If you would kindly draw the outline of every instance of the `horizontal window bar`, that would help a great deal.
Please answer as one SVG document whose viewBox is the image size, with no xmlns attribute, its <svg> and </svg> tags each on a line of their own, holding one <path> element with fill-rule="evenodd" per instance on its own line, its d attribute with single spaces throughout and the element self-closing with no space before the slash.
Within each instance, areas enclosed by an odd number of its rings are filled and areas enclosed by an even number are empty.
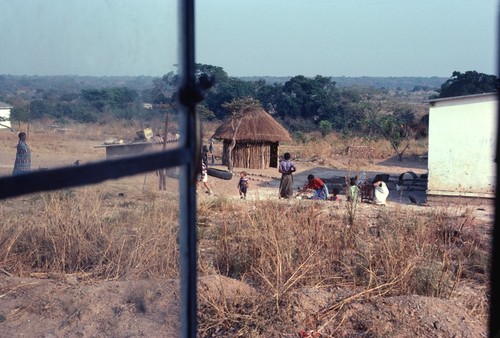
<svg viewBox="0 0 500 338">
<path fill-rule="evenodd" d="M 114 159 L 72 167 L 60 168 L 42 171 L 35 171 L 28 174 L 13 176 L 0 177 L 0 199 L 8 198 L 36 192 L 54 190 L 63 188 L 79 186 L 98 183 L 111 179 L 117 179 L 123 177 L 161 169 L 183 165 L 191 161 L 188 150 L 184 148 L 177 148 L 175 149 L 151 153 L 144 155 Z"/>
</svg>

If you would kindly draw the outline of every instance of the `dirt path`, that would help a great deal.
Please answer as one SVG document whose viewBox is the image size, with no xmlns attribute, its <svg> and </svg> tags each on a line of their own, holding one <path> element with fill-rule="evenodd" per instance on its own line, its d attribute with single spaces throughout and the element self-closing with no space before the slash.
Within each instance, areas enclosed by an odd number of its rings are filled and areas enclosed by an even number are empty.
<svg viewBox="0 0 500 338">
<path fill-rule="evenodd" d="M 411 194 L 416 197 L 419 202 L 425 202 L 425 189 L 415 189 L 397 192 L 395 185 L 399 175 L 406 172 L 413 172 L 418 175 L 427 174 L 427 162 L 419 158 L 411 158 L 402 163 L 397 160 L 392 159 L 388 160 L 375 160 L 368 163 L 359 170 L 354 171 L 346 168 L 342 168 L 341 163 L 334 164 L 329 166 L 325 165 L 320 165 L 310 162 L 302 162 L 296 161 L 297 171 L 294 175 L 294 191 L 303 186 L 307 181 L 307 175 L 312 174 L 316 177 L 324 179 L 330 191 L 333 187 L 332 178 L 342 181 L 342 178 L 365 174 L 367 179 L 370 180 L 378 174 L 390 174 L 390 181 L 388 185 L 391 192 L 388 200 L 395 203 L 404 204 L 411 204 L 408 195 Z M 278 193 L 280 178 L 281 176 L 276 168 L 260 169 L 254 169 L 234 168 L 234 174 L 232 179 L 228 181 L 213 178 L 209 178 L 209 182 L 215 192 L 216 195 L 234 198 L 239 198 L 237 187 L 240 172 L 244 170 L 249 174 L 250 187 L 247 199 L 253 200 L 274 199 L 278 199 Z M 227 170 L 227 167 L 223 166 L 219 163 L 212 167 L 223 170 Z"/>
</svg>

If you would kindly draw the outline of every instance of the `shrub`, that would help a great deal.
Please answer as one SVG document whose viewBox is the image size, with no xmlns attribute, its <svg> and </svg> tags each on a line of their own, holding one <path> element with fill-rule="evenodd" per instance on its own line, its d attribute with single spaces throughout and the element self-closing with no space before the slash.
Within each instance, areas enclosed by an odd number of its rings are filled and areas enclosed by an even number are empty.
<svg viewBox="0 0 500 338">
<path fill-rule="evenodd" d="M 329 121 L 323 120 L 319 122 L 319 129 L 322 135 L 325 136 L 330 133 L 332 132 L 333 128 L 332 123 Z"/>
</svg>

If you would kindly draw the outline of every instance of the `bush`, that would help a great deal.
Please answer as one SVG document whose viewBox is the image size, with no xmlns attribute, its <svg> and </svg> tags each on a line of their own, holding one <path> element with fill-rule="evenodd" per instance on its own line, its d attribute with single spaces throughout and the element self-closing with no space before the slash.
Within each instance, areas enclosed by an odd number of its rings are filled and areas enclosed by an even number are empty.
<svg viewBox="0 0 500 338">
<path fill-rule="evenodd" d="M 305 144 L 307 141 L 307 135 L 304 133 L 300 131 L 295 131 L 293 134 L 293 138 L 298 142 Z"/>
<path fill-rule="evenodd" d="M 27 106 L 17 106 L 13 108 L 12 107 L 10 117 L 11 121 L 27 122 L 30 118 L 29 107 Z"/>
<path fill-rule="evenodd" d="M 323 120 L 319 122 L 319 129 L 322 135 L 325 136 L 333 131 L 333 126 L 331 122 L 324 120 Z"/>
</svg>

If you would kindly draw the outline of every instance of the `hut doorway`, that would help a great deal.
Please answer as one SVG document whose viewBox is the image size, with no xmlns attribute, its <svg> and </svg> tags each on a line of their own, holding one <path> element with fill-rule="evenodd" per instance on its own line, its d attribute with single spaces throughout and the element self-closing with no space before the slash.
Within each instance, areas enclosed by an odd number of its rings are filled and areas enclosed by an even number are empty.
<svg viewBox="0 0 500 338">
<path fill-rule="evenodd" d="M 269 166 L 275 168 L 279 167 L 278 166 L 279 158 L 278 160 L 279 152 L 279 142 L 275 142 L 270 145 L 270 161 Z"/>
</svg>

